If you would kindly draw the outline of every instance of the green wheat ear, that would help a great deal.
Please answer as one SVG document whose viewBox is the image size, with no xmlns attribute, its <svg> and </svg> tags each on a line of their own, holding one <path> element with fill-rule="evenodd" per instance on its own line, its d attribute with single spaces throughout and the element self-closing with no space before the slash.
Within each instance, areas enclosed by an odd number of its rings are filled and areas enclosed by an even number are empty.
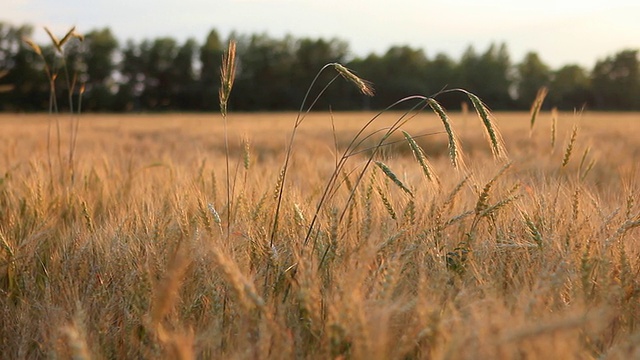
<svg viewBox="0 0 640 360">
<path fill-rule="evenodd" d="M 427 98 L 427 103 L 431 108 L 438 116 L 441 120 L 448 136 L 448 140 L 449 154 L 450 160 L 454 168 L 464 168 L 464 165 L 460 157 L 460 148 L 459 143 L 451 125 L 450 120 L 444 109 L 436 100 L 432 98 Z"/>
<path fill-rule="evenodd" d="M 467 92 L 466 93 L 471 101 L 478 115 L 483 122 L 494 157 L 496 158 L 505 160 L 507 157 L 507 152 L 501 135 L 493 121 L 491 113 L 481 100 L 474 94 Z"/>
<path fill-rule="evenodd" d="M 435 183 L 439 183 L 439 180 L 435 174 L 432 170 L 432 167 L 425 155 L 423 150 L 415 141 L 406 131 L 402 131 L 413 153 L 416 160 L 419 164 L 422 169 L 425 176 L 428 180 Z"/>
<path fill-rule="evenodd" d="M 387 177 L 391 180 L 401 189 L 405 192 L 413 198 L 413 194 L 410 189 L 405 186 L 404 184 L 396 175 L 387 165 L 380 161 L 375 161 L 375 163 L 383 172 Z"/>
</svg>

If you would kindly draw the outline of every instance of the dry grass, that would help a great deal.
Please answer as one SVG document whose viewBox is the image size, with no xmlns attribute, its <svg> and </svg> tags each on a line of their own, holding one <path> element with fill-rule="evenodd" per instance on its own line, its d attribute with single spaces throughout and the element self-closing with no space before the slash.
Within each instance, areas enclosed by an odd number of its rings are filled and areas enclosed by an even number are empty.
<svg viewBox="0 0 640 360">
<path fill-rule="evenodd" d="M 637 205 L 640 147 L 638 114 L 559 113 L 553 127 L 550 113 L 538 112 L 532 134 L 530 113 L 497 113 L 489 147 L 484 124 L 462 114 L 449 113 L 467 160 L 468 173 L 452 169 L 448 137 L 435 113 L 423 112 L 401 127 L 417 144 L 409 144 L 402 133 L 392 136 L 374 158 L 387 168 L 371 166 L 356 189 L 354 179 L 381 133 L 366 140 L 347 164 L 336 188 L 321 210 L 309 243 L 304 240 L 318 201 L 342 151 L 373 113 L 333 113 L 335 133 L 328 113 L 310 114 L 298 131 L 283 192 L 280 224 L 275 242 L 270 244 L 270 229 L 280 184 L 280 171 L 295 114 L 230 114 L 228 130 L 233 207 L 227 214 L 224 135 L 221 115 L 83 115 L 77 138 L 74 183 L 52 181 L 47 164 L 47 116 L 0 115 L 0 349 L 6 358 L 333 358 L 467 359 L 488 358 L 636 358 L 640 356 L 640 259 L 640 210 Z M 416 145 L 421 148 L 440 182 L 427 181 L 424 168 L 415 161 Z M 493 159 L 492 151 L 500 151 L 500 132 L 509 151 L 510 167 Z M 402 115 L 389 112 L 376 122 L 375 130 L 390 126 Z M 574 122 L 579 124 L 579 135 L 571 141 Z M 228 215 L 231 223 L 228 237 L 223 229 Z"/>
</svg>

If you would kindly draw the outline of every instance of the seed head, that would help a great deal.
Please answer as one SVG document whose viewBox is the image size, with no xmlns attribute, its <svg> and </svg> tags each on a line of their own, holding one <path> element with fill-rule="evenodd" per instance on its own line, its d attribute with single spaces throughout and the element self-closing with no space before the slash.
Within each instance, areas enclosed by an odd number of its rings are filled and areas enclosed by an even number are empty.
<svg viewBox="0 0 640 360">
<path fill-rule="evenodd" d="M 339 63 L 334 63 L 334 67 L 336 70 L 342 77 L 356 85 L 362 94 L 369 96 L 373 96 L 374 92 L 373 88 L 370 82 L 364 80 L 356 75 L 351 71 Z"/>
<path fill-rule="evenodd" d="M 237 63 L 236 62 L 236 45 L 235 41 L 231 40 L 228 47 L 226 54 L 224 54 L 222 58 L 221 75 L 221 85 L 219 95 L 220 106 L 222 114 L 226 116 L 228 100 L 234 83 Z"/>
</svg>

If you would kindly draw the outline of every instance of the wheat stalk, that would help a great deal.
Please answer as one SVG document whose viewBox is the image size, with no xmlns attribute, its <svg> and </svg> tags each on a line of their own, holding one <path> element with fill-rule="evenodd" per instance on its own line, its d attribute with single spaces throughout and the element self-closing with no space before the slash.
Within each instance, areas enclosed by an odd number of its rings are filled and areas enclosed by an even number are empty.
<svg viewBox="0 0 640 360">
<path fill-rule="evenodd" d="M 360 78 L 351 71 L 339 63 L 329 63 L 322 67 L 318 72 L 312 81 L 306 92 L 295 120 L 292 132 L 287 145 L 284 163 L 281 174 L 281 185 L 278 193 L 270 238 L 270 243 L 272 246 L 276 239 L 279 222 L 280 211 L 282 204 L 284 185 L 296 135 L 298 129 L 304 120 L 306 115 L 312 110 L 318 100 L 335 80 L 339 76 L 353 83 L 364 95 L 373 96 L 373 89 L 369 82 Z M 305 107 L 309 98 L 312 89 L 324 71 L 330 67 L 334 68 L 338 74 L 323 87 L 318 94 L 305 111 Z M 330 189 L 336 180 L 342 165 L 337 163 L 336 170 L 331 177 L 319 203 L 315 214 L 311 221 L 305 243 L 307 242 L 314 225 L 321 206 Z M 346 162 L 346 156 L 342 158 Z"/>
<path fill-rule="evenodd" d="M 74 156 L 78 130 L 79 126 L 79 118 L 73 118 L 74 111 L 73 98 L 74 89 L 76 85 L 77 74 L 74 74 L 73 80 L 70 78 L 66 59 L 64 55 L 63 45 L 71 38 L 76 38 L 83 42 L 84 37 L 76 32 L 73 26 L 65 35 L 61 41 L 45 26 L 45 30 L 49 36 L 56 51 L 61 56 L 68 89 L 68 99 L 71 116 L 70 127 L 69 156 L 67 165 L 71 181 L 74 181 Z M 44 61 L 44 70 L 49 82 L 49 115 L 58 114 L 58 108 L 55 83 L 58 76 L 57 70 L 51 67 L 44 55 L 40 46 L 30 39 L 24 37 L 23 41 Z M 60 168 L 60 181 L 64 181 L 63 165 L 61 145 L 62 140 L 59 120 L 56 116 L 57 144 L 58 161 Z M 51 186 L 53 186 L 53 168 L 51 158 L 51 123 L 49 123 L 47 139 L 48 162 L 51 181 Z M 78 114 L 81 109 L 81 101 L 84 90 L 84 85 L 80 92 L 79 98 L 80 104 L 77 110 Z"/>
<path fill-rule="evenodd" d="M 219 91 L 219 101 L 221 114 L 223 118 L 223 124 L 225 156 L 226 183 L 227 199 L 227 235 L 228 237 L 231 225 L 232 202 L 231 189 L 231 184 L 229 158 L 228 129 L 228 122 L 227 118 L 228 110 L 228 102 L 233 86 L 235 80 L 237 63 L 236 60 L 236 44 L 234 40 L 230 40 L 228 45 L 227 52 L 222 57 L 222 65 L 220 71 L 220 77 L 221 83 Z"/>
</svg>

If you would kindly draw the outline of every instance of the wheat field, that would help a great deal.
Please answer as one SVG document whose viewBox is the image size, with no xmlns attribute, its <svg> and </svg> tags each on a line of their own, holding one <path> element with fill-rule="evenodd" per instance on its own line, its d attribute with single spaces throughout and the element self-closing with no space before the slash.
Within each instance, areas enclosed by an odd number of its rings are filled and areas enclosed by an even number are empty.
<svg viewBox="0 0 640 360">
<path fill-rule="evenodd" d="M 423 151 L 433 173 L 430 181 L 405 136 L 393 135 L 373 154 L 383 130 L 405 114 L 384 112 L 338 173 L 335 169 L 345 148 L 374 113 L 311 113 L 297 131 L 285 181 L 281 171 L 296 113 L 242 114 L 228 113 L 228 157 L 225 153 L 223 120 L 220 115 L 171 114 L 70 116 L 0 114 L 0 347 L 3 358 L 72 358 L 390 359 L 627 359 L 640 357 L 640 208 L 639 204 L 640 115 L 633 113 L 540 113 L 532 129 L 529 113 L 494 113 L 508 156 L 496 161 L 476 113 L 449 113 L 466 167 L 452 167 L 446 134 L 438 117 L 428 110 L 414 115 L 402 127 Z M 73 151 L 70 127 L 79 119 L 77 142 Z M 280 190 L 283 195 L 276 227 L 274 216 Z M 337 179 L 324 199 L 326 187 L 333 174 Z M 231 171 L 228 180 L 224 165 L 228 158 Z"/>
</svg>

